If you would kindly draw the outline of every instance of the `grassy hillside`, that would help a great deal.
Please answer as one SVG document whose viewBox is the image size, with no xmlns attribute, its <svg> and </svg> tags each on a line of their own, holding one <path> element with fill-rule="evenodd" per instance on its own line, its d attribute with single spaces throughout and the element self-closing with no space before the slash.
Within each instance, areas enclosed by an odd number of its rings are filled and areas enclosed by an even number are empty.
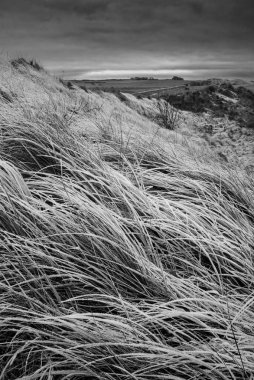
<svg viewBox="0 0 254 380">
<path fill-rule="evenodd" d="M 176 106 L 189 106 L 194 109 L 191 112 L 183 110 L 177 114 L 176 130 L 180 136 L 184 136 L 189 141 L 193 141 L 196 136 L 195 143 L 211 149 L 222 161 L 226 161 L 228 166 L 238 170 L 238 168 L 244 169 L 249 175 L 254 176 L 254 151 L 253 104 L 246 106 L 244 103 L 248 101 L 248 92 L 241 97 L 236 95 L 234 99 L 230 98 L 219 93 L 212 94 L 211 98 L 206 99 L 206 91 L 199 95 L 200 99 L 200 103 L 190 94 L 188 99 L 179 104 L 177 97 L 168 97 L 170 102 L 173 98 L 172 105 L 176 101 Z M 159 113 L 158 100 L 155 98 L 149 98 L 138 99 L 134 96 L 126 93 L 123 94 L 125 98 L 124 102 L 131 108 L 137 111 L 139 114 L 144 115 L 151 120 L 158 120 Z M 196 111 L 196 107 L 204 108 L 203 112 Z M 172 117 L 176 114 L 174 111 Z"/>
<path fill-rule="evenodd" d="M 253 179 L 238 167 L 223 163 L 210 149 L 206 141 L 186 133 L 188 125 L 183 125 L 177 132 L 165 130 L 136 109 L 120 102 L 113 94 L 96 94 L 78 89 L 72 91 L 40 69 L 27 64 L 13 65 L 2 63 L 0 70 L 0 195 L 1 260 L 0 273 L 0 380 L 40 380 L 123 379 L 145 380 L 150 379 L 251 379 L 254 372 L 254 299 L 253 295 L 254 275 L 254 214 Z"/>
</svg>

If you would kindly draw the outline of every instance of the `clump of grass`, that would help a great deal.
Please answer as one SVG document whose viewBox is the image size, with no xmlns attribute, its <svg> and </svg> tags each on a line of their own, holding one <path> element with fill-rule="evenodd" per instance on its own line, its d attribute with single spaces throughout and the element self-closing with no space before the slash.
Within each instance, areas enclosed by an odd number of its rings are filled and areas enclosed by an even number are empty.
<svg viewBox="0 0 254 380">
<path fill-rule="evenodd" d="M 22 57 L 18 57 L 10 61 L 11 66 L 17 69 L 23 66 L 24 67 L 25 67 L 29 66 L 38 71 L 44 71 L 44 68 L 34 59 L 28 60 Z"/>
<path fill-rule="evenodd" d="M 10 102 L 12 102 L 12 99 L 10 95 L 6 92 L 0 88 L 0 97 L 1 97 L 3 101 Z"/>
<path fill-rule="evenodd" d="M 114 98 L 103 97 L 103 107 L 99 107 L 100 96 L 80 92 L 62 93 L 51 83 L 52 97 L 47 98 L 48 91 L 33 77 L 31 86 L 27 76 L 24 85 L 35 88 L 32 99 L 22 92 L 26 100 L 19 98 L 19 87 L 13 103 L 2 102 L 0 117 L 0 196 L 0 265 L 0 363 L 0 379 L 69 379 L 225 379 L 250 379 L 254 371 L 253 296 L 254 267 L 253 263 L 254 219 L 253 181 L 244 174 L 219 163 L 211 155 L 199 157 L 193 146 L 173 141 L 173 132 L 166 131 L 161 139 L 155 125 L 152 133 L 148 131 L 149 122 Z M 127 134 L 122 120 L 121 140 L 115 130 L 121 123 L 120 119 L 111 120 L 107 139 L 90 140 L 87 124 L 96 126 L 107 121 L 106 107 L 111 108 L 112 104 L 120 109 L 123 119 L 130 122 L 130 114 L 136 117 L 136 129 Z M 90 113 L 76 106 L 75 118 L 70 117 L 79 98 L 81 104 L 89 96 L 93 96 L 95 111 Z M 12 76 L 12 92 L 17 79 Z"/>
<path fill-rule="evenodd" d="M 157 110 L 156 121 L 163 127 L 170 130 L 173 130 L 177 129 L 180 117 L 180 111 L 176 108 L 175 108 L 167 101 L 163 99 L 158 99 L 156 105 Z"/>
</svg>

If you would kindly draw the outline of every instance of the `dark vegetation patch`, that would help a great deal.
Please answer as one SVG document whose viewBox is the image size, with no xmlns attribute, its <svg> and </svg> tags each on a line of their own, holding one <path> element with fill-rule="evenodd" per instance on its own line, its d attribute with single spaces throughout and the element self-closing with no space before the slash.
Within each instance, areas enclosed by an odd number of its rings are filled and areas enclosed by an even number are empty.
<svg viewBox="0 0 254 380">
<path fill-rule="evenodd" d="M 24 58 L 20 57 L 21 58 L 17 58 L 10 61 L 11 65 L 16 69 L 18 69 L 21 67 L 27 67 L 29 66 L 38 71 L 45 71 L 43 67 L 34 59 L 28 60 Z"/>
<path fill-rule="evenodd" d="M 220 84 L 211 84 L 202 90 L 190 91 L 187 87 L 184 93 L 176 94 L 168 94 L 161 97 L 167 101 L 175 107 L 181 110 L 192 111 L 190 112 L 199 113 L 208 111 L 212 112 L 214 117 L 222 117 L 227 115 L 229 119 L 237 121 L 241 126 L 250 128 L 254 127 L 254 93 L 250 90 L 242 86 L 238 87 L 234 87 L 230 82 L 225 82 Z M 224 96 L 230 98 L 225 100 Z"/>
<path fill-rule="evenodd" d="M 8 102 L 12 102 L 12 97 L 5 91 L 0 88 L 0 96 L 4 101 Z"/>
<path fill-rule="evenodd" d="M 73 83 L 72 82 L 72 81 L 67 80 L 69 81 L 62 79 L 60 76 L 58 79 L 59 81 L 64 87 L 70 89 L 68 90 L 73 90 L 75 87 Z M 86 91 L 87 91 L 85 87 L 80 87 L 83 89 Z"/>
</svg>

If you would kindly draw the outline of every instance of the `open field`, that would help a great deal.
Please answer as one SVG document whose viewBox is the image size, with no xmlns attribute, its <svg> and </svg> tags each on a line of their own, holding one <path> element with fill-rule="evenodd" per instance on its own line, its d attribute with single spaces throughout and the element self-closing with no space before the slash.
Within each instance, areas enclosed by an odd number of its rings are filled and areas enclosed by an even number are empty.
<svg viewBox="0 0 254 380">
<path fill-rule="evenodd" d="M 86 92 L 78 88 L 71 89 L 41 69 L 21 61 L 17 66 L 4 63 L 0 66 L 0 345 L 0 380 L 252 380 L 254 371 L 254 185 L 254 178 L 234 162 L 223 160 L 211 150 L 207 141 L 193 132 L 201 117 L 181 111 L 177 130 L 169 130 L 158 124 L 158 110 L 155 99 L 139 99 L 129 94 L 128 104 L 120 101 L 114 94 Z"/>
<path fill-rule="evenodd" d="M 93 91 L 100 91 L 115 92 L 119 91 L 123 93 L 129 93 L 134 95 L 149 96 L 157 96 L 182 94 L 186 92 L 186 85 L 188 85 L 188 91 L 192 92 L 197 91 L 201 91 L 207 88 L 209 81 L 173 80 L 169 79 L 159 80 L 155 79 L 149 80 L 113 79 L 111 80 L 73 80 L 69 81 L 65 80 L 65 84 L 66 83 L 70 82 L 82 88 L 87 89 Z M 238 82 L 236 80 L 236 87 L 243 86 L 252 91 L 254 91 L 254 85 L 251 81 L 247 82 L 242 81 L 241 84 L 237 84 Z M 210 84 L 213 82 L 210 80 Z"/>
<path fill-rule="evenodd" d="M 105 91 L 109 90 L 113 88 L 122 92 L 128 92 L 126 93 L 136 94 L 150 92 L 156 92 L 165 89 L 177 87 L 183 87 L 191 81 L 181 80 L 183 81 L 167 79 L 163 80 L 142 80 L 120 79 L 122 80 L 117 80 L 85 81 L 87 80 L 82 81 L 78 81 L 72 80 L 71 82 L 81 87 L 83 86 L 91 90 L 97 90 L 101 89 Z"/>
</svg>

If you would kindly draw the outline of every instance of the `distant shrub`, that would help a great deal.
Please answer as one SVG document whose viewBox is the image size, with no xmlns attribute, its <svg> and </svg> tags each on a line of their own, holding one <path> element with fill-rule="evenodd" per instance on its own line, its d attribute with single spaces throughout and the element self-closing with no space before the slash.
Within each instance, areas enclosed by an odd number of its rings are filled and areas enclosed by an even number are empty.
<svg viewBox="0 0 254 380">
<path fill-rule="evenodd" d="M 177 128 L 179 120 L 180 114 L 179 110 L 178 109 L 173 107 L 168 101 L 164 100 L 159 100 L 158 98 L 156 106 L 158 113 L 157 118 L 157 122 L 162 126 L 167 129 L 171 130 L 175 130 Z"/>
<path fill-rule="evenodd" d="M 208 92 L 212 93 L 216 92 L 216 86 L 213 85 L 209 85 L 208 88 Z"/>
<path fill-rule="evenodd" d="M 174 76 L 173 75 L 172 80 L 178 80 L 182 81 L 185 79 L 183 78 L 178 76 Z"/>
</svg>

